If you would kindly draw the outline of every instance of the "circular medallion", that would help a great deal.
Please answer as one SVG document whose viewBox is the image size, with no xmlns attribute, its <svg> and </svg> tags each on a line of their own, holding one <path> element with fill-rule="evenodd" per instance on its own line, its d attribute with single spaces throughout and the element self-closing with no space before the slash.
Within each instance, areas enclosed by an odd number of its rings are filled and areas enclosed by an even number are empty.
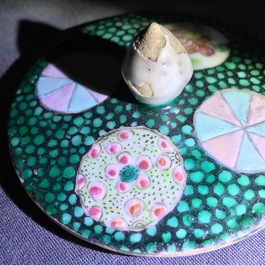
<svg viewBox="0 0 265 265">
<path fill-rule="evenodd" d="M 187 51 L 192 61 L 193 66 L 194 70 L 198 70 L 210 68 L 215 67 L 223 63 L 228 57 L 230 53 L 230 50 L 227 38 L 223 34 L 212 28 L 208 26 L 190 23 L 178 23 L 172 24 L 165 25 L 178 39 Z"/>
<path fill-rule="evenodd" d="M 211 156 L 223 165 L 237 172 L 246 173 L 263 173 L 265 170 L 265 153 L 263 147 L 265 143 L 265 119 L 264 115 L 265 101 L 265 97 L 257 93 L 248 91 L 240 91 L 233 89 L 228 89 L 216 93 L 205 101 L 196 112 L 194 117 L 195 131 L 202 146 L 207 152 Z"/>
<path fill-rule="evenodd" d="M 154 225 L 175 208 L 182 195 L 186 181 L 186 175 L 183 165 L 183 161 L 174 143 L 167 137 L 158 132 L 146 128 L 137 126 L 139 127 L 127 127 L 110 132 L 97 140 L 88 152 L 82 159 L 77 175 L 76 192 L 79 196 L 85 213 L 92 218 L 108 227 L 128 231 L 139 231 Z"/>
</svg>

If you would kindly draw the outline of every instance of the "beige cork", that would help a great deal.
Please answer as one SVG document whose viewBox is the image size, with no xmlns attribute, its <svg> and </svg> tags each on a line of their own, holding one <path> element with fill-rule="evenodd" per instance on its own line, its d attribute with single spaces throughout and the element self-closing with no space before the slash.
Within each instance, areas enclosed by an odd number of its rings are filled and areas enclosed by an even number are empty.
<svg viewBox="0 0 265 265">
<path fill-rule="evenodd" d="M 149 84 L 145 82 L 146 83 L 144 83 L 140 85 L 134 85 L 135 87 L 141 95 L 149 97 L 154 96 L 153 90 L 152 89 L 150 85 L 151 84 Z"/>
<path fill-rule="evenodd" d="M 186 51 L 181 44 L 173 34 L 168 30 L 164 27 L 158 24 L 153 22 L 138 34 L 133 44 L 136 49 L 145 57 L 146 57 L 150 60 L 156 62 L 158 58 L 161 51 L 166 44 L 166 36 L 167 36 L 170 43 L 173 48 L 177 54 L 184 53 L 186 53 Z"/>
</svg>

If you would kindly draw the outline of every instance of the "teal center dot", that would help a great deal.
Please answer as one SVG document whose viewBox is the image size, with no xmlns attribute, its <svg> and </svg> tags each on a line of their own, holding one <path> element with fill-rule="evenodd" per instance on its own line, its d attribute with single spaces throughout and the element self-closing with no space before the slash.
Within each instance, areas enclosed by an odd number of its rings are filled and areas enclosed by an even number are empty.
<svg viewBox="0 0 265 265">
<path fill-rule="evenodd" d="M 122 169 L 120 172 L 120 177 L 121 181 L 129 183 L 129 182 L 133 182 L 138 176 L 139 170 L 135 167 L 131 165 L 128 165 L 123 168 Z"/>
</svg>

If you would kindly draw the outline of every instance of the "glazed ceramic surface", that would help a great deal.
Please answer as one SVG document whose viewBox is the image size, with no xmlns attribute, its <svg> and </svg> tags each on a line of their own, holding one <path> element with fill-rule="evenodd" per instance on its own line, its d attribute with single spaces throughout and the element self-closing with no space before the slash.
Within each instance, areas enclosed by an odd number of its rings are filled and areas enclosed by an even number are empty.
<svg viewBox="0 0 265 265">
<path fill-rule="evenodd" d="M 213 115 L 207 106 L 219 96 L 223 101 L 226 92 L 237 91 L 239 97 L 244 99 L 245 91 L 252 91 L 250 95 L 256 99 L 250 108 L 263 102 L 264 86 L 264 63 L 255 42 L 246 44 L 244 36 L 229 27 L 198 18 L 169 13 L 171 14 L 136 14 L 114 17 L 83 25 L 41 59 L 37 61 L 19 87 L 11 109 L 9 128 L 10 150 L 15 169 L 27 192 L 40 208 L 58 224 L 75 235 L 89 242 L 117 252 L 133 255 L 153 255 L 168 256 L 187 255 L 209 251 L 231 244 L 264 228 L 265 200 L 265 176 L 263 167 L 257 170 L 255 163 L 250 165 L 253 171 L 242 170 L 241 163 L 231 165 L 222 160 L 225 156 L 224 151 L 215 152 L 211 141 L 215 140 L 218 146 L 218 140 L 208 122 Z M 196 70 L 192 78 L 180 95 L 169 104 L 158 107 L 149 107 L 135 101 L 126 85 L 122 80 L 119 67 L 127 48 L 135 35 L 152 21 L 164 24 L 176 24 L 182 22 L 198 23 L 214 28 L 223 34 L 229 42 L 230 56 L 217 66 L 203 70 Z M 109 179 L 103 185 L 99 184 L 92 162 L 87 158 L 97 144 L 106 136 L 111 137 L 109 142 L 103 143 L 106 148 L 102 156 L 127 147 L 122 141 L 116 146 L 118 134 L 124 129 L 131 134 L 138 128 L 143 128 L 161 137 L 174 149 L 179 158 L 175 165 L 181 165 L 186 178 L 185 190 L 173 198 L 175 204 L 157 221 L 142 223 L 139 230 L 119 229 L 115 226 L 122 222 L 108 223 L 98 208 L 89 204 L 89 200 L 100 201 L 99 206 L 103 207 L 104 192 L 110 192 L 113 200 L 118 193 L 127 198 L 123 192 L 132 189 L 148 187 L 150 179 L 148 173 L 139 178 L 139 173 L 143 164 L 148 166 L 148 161 L 158 167 L 150 152 L 145 153 L 142 145 L 136 144 L 137 137 L 131 141 L 131 148 L 126 151 L 134 161 L 133 167 L 125 168 L 118 162 L 127 160 L 118 156 L 107 160 L 106 166 L 111 165 L 118 166 L 119 176 L 114 184 L 108 185 Z M 263 141 L 263 136 L 256 132 L 264 131 L 253 124 L 263 124 L 262 112 L 253 111 L 251 126 L 240 130 L 252 136 L 251 145 L 263 160 L 264 154 L 259 150 L 257 141 Z M 156 212 L 141 206 L 148 201 L 142 197 L 122 206 L 123 211 L 138 216 L 144 208 L 149 213 L 144 220 L 149 220 L 152 212 L 161 213 L 162 209 Z M 95 185 L 86 184 L 90 193 L 82 198 L 80 194 L 89 174 L 82 174 L 84 165 L 94 175 Z M 219 113 L 215 120 L 227 120 L 226 113 L 233 111 L 231 104 L 227 104 L 222 118 Z M 233 131 L 221 126 L 221 135 L 225 136 L 227 142 Z M 241 115 L 233 120 L 235 126 L 247 116 Z M 136 157 L 136 152 L 143 153 L 142 161 L 147 161 L 141 164 Z M 104 171 L 104 177 L 112 177 L 115 170 Z M 163 159 L 161 165 L 172 171 L 167 165 L 168 159 Z M 175 193 L 166 188 L 169 198 Z M 163 182 L 163 174 L 155 180 Z M 92 206 L 86 212 L 84 205 Z M 109 143 L 114 143 L 114 147 L 107 148 Z M 230 93 L 225 101 L 229 103 Z M 98 165 L 105 165 L 100 159 Z M 142 139 L 150 140 L 148 135 Z M 110 203 L 106 209 L 110 212 Z M 202 123 L 207 124 L 206 130 Z M 119 185 L 120 181 L 126 185 Z"/>
</svg>

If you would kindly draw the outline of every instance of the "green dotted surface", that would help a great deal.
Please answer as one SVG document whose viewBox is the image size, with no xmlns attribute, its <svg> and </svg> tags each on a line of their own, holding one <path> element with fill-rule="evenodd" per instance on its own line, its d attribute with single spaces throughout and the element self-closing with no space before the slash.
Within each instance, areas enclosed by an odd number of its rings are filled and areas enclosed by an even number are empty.
<svg viewBox="0 0 265 265">
<path fill-rule="evenodd" d="M 132 100 L 128 88 L 121 82 L 121 95 L 110 96 L 106 101 L 88 111 L 77 114 L 59 114 L 48 110 L 41 106 L 35 93 L 35 87 L 42 70 L 51 62 L 53 57 L 57 58 L 77 47 L 80 39 L 92 36 L 116 46 L 121 58 L 136 33 L 152 21 L 163 23 L 187 21 L 187 16 L 172 14 L 134 14 L 109 18 L 85 25 L 63 42 L 49 54 L 38 61 L 32 68 L 19 87 L 11 109 L 9 127 L 10 149 L 15 168 L 27 192 L 40 206 L 54 220 L 88 241 L 119 252 L 137 255 L 180 255 L 189 254 L 199 250 L 205 251 L 235 242 L 263 228 L 265 212 L 265 174 L 246 175 L 233 172 L 221 166 L 207 155 L 200 147 L 194 133 L 193 122 L 193 114 L 204 100 L 218 90 L 227 88 L 248 89 L 265 94 L 264 64 L 258 55 L 259 48 L 245 45 L 244 34 L 237 33 L 230 28 L 190 16 L 189 21 L 207 24 L 224 33 L 230 42 L 231 53 L 226 62 L 214 68 L 196 71 L 182 94 L 168 105 L 154 108 L 142 105 Z M 179 149 L 184 161 L 184 165 L 188 175 L 187 184 L 184 194 L 176 208 L 156 225 L 140 232 L 123 232 L 105 227 L 85 215 L 75 191 L 75 183 L 76 173 L 83 156 L 98 137 L 115 128 L 141 125 L 157 130 L 170 137 Z M 121 176 L 129 180 L 134 177 L 134 169 L 127 169 Z"/>
</svg>

